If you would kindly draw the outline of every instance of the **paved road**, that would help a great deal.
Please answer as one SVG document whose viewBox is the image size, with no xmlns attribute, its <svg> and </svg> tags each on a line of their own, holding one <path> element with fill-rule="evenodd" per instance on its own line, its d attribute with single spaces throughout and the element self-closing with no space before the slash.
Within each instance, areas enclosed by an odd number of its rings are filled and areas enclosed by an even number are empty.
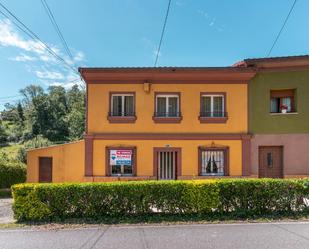
<svg viewBox="0 0 309 249">
<path fill-rule="evenodd" d="M 210 248 L 218 248 L 222 249 L 229 248 L 245 249 L 256 248 L 288 249 L 309 248 L 309 223 L 299 222 L 297 223 L 237 224 L 184 225 L 144 226 L 102 226 L 74 229 L 50 230 L 17 229 L 13 230 L 0 230 L 0 248 L 5 249 L 16 248 L 20 249 L 27 248 L 61 249 L 72 248 L 105 248 L 109 249 L 120 248 L 135 248 L 152 249 L 156 248 L 169 249 Z"/>
<path fill-rule="evenodd" d="M 11 206 L 12 208 L 13 199 L 9 198 L 1 199 L 0 197 L 0 224 L 9 223 L 14 222 L 13 216 L 13 212 Z"/>
</svg>

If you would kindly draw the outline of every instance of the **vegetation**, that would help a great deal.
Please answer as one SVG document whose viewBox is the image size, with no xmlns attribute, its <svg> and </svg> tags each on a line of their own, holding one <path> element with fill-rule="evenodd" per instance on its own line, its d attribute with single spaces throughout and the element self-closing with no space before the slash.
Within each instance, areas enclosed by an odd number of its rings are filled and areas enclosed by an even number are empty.
<svg viewBox="0 0 309 249">
<path fill-rule="evenodd" d="M 21 95 L 23 96 L 18 104 L 6 104 L 4 109 L 1 113 L 0 140 L 1 143 L 22 143 L 40 136 L 52 142 L 50 143 L 58 143 L 80 139 L 82 137 L 84 129 L 85 102 L 85 92 L 76 85 L 67 90 L 60 86 L 51 86 L 45 91 L 41 86 L 30 85 L 20 91 Z"/>
<path fill-rule="evenodd" d="M 10 188 L 13 184 L 25 182 L 26 178 L 26 169 L 25 165 L 20 162 L 11 160 L 7 160 L 7 158 L 3 157 L 1 158 L 0 159 L 0 189 Z"/>
<path fill-rule="evenodd" d="M 193 220 L 214 217 L 218 219 L 226 217 L 241 218 L 289 215 L 296 216 L 304 212 L 309 212 L 302 199 L 309 197 L 309 180 L 240 179 L 234 180 L 200 181 L 159 181 L 100 183 L 83 183 L 75 184 L 71 183 L 55 184 L 19 184 L 12 187 L 14 202 L 13 208 L 15 217 L 18 221 L 62 221 L 70 219 L 113 220 L 143 219 L 150 220 L 160 216 L 160 220 L 175 218 L 179 220 L 189 218 Z"/>
<path fill-rule="evenodd" d="M 20 101 L 16 104 L 6 103 L 4 110 L 0 111 L 0 189 L 12 186 L 12 184 L 25 182 L 26 176 L 25 170 L 26 156 L 26 150 L 36 148 L 47 146 L 58 143 L 63 143 L 76 140 L 81 139 L 84 131 L 85 107 L 85 91 L 76 85 L 69 89 L 66 89 L 60 86 L 51 86 L 45 91 L 41 86 L 30 85 L 20 91 L 21 97 Z"/>
</svg>

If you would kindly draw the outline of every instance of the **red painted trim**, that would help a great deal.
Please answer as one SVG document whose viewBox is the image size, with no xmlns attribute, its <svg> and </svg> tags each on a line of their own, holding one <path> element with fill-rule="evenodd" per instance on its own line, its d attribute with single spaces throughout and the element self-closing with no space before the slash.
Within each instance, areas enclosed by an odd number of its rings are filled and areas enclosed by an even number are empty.
<svg viewBox="0 0 309 249">
<path fill-rule="evenodd" d="M 97 133 L 95 134 L 89 134 L 85 135 L 85 138 L 90 137 L 94 139 L 103 140 L 239 140 L 247 138 L 251 138 L 251 134 L 239 133 L 223 133 L 219 134 L 211 133 Z"/>
<path fill-rule="evenodd" d="M 85 170 L 85 176 L 93 176 L 93 137 L 87 137 L 85 136 Z"/>
<path fill-rule="evenodd" d="M 251 175 L 251 139 L 249 138 L 245 138 L 243 139 L 242 140 L 242 176 L 247 176 Z"/>
<path fill-rule="evenodd" d="M 179 147 L 154 147 L 153 150 L 153 175 L 157 180 L 158 178 L 158 152 L 163 152 L 161 151 L 168 152 L 177 152 L 177 159 L 176 163 L 177 163 L 176 167 L 175 178 L 176 179 L 182 175 L 182 149 Z"/>
<path fill-rule="evenodd" d="M 111 166 L 109 161 L 110 155 L 110 150 L 132 150 L 133 152 L 132 157 L 133 163 L 132 168 L 133 166 L 132 173 L 132 178 L 133 177 L 137 176 L 137 147 L 135 146 L 130 146 L 126 147 L 122 146 L 121 147 L 117 146 L 106 146 L 105 151 L 105 172 L 106 176 L 118 177 L 116 176 L 112 176 L 111 173 Z M 131 176 L 126 175 L 124 176 L 120 176 L 123 177 L 131 177 Z"/>
</svg>

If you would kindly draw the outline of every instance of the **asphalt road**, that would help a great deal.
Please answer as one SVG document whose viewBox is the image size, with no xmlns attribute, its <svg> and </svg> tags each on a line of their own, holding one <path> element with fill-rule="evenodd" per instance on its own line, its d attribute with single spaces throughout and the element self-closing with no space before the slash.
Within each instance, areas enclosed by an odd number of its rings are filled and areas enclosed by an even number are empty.
<svg viewBox="0 0 309 249">
<path fill-rule="evenodd" d="M 27 248 L 61 249 L 72 248 L 106 248 L 110 249 L 119 248 L 141 248 L 145 249 L 160 248 L 172 249 L 207 248 L 218 248 L 222 249 L 229 248 L 245 249 L 256 248 L 288 249 L 309 248 L 309 223 L 301 222 L 290 223 L 226 224 L 190 225 L 132 226 L 101 226 L 84 228 L 52 230 L 22 229 L 4 229 L 0 230 L 0 248 L 5 249 L 16 248 L 20 249 Z"/>
</svg>

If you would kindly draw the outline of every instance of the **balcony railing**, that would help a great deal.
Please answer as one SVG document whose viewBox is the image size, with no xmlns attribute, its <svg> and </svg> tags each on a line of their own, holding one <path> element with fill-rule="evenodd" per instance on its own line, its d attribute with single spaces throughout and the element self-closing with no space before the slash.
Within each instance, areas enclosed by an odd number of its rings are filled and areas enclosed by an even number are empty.
<svg viewBox="0 0 309 249">
<path fill-rule="evenodd" d="M 226 123 L 228 119 L 228 115 L 227 112 L 217 111 L 215 112 L 200 112 L 200 114 L 199 119 L 201 123 Z"/>
<path fill-rule="evenodd" d="M 109 112 L 108 116 L 109 115 L 111 117 L 130 117 L 135 116 L 135 112 Z"/>
<path fill-rule="evenodd" d="M 217 117 L 215 118 L 220 117 L 218 118 L 223 117 L 227 117 L 227 112 L 217 111 L 213 112 L 209 112 L 207 111 L 205 112 L 200 112 L 200 117 L 205 117 L 207 118 L 210 117 L 208 118 Z"/>
<path fill-rule="evenodd" d="M 109 112 L 107 118 L 110 123 L 133 123 L 135 122 L 137 118 L 135 114 L 135 112 Z"/>
<path fill-rule="evenodd" d="M 155 112 L 154 115 L 154 117 L 181 117 L 181 112 Z"/>
<path fill-rule="evenodd" d="M 157 123 L 180 123 L 182 119 L 181 112 L 155 112 L 153 118 L 154 122 Z"/>
</svg>

